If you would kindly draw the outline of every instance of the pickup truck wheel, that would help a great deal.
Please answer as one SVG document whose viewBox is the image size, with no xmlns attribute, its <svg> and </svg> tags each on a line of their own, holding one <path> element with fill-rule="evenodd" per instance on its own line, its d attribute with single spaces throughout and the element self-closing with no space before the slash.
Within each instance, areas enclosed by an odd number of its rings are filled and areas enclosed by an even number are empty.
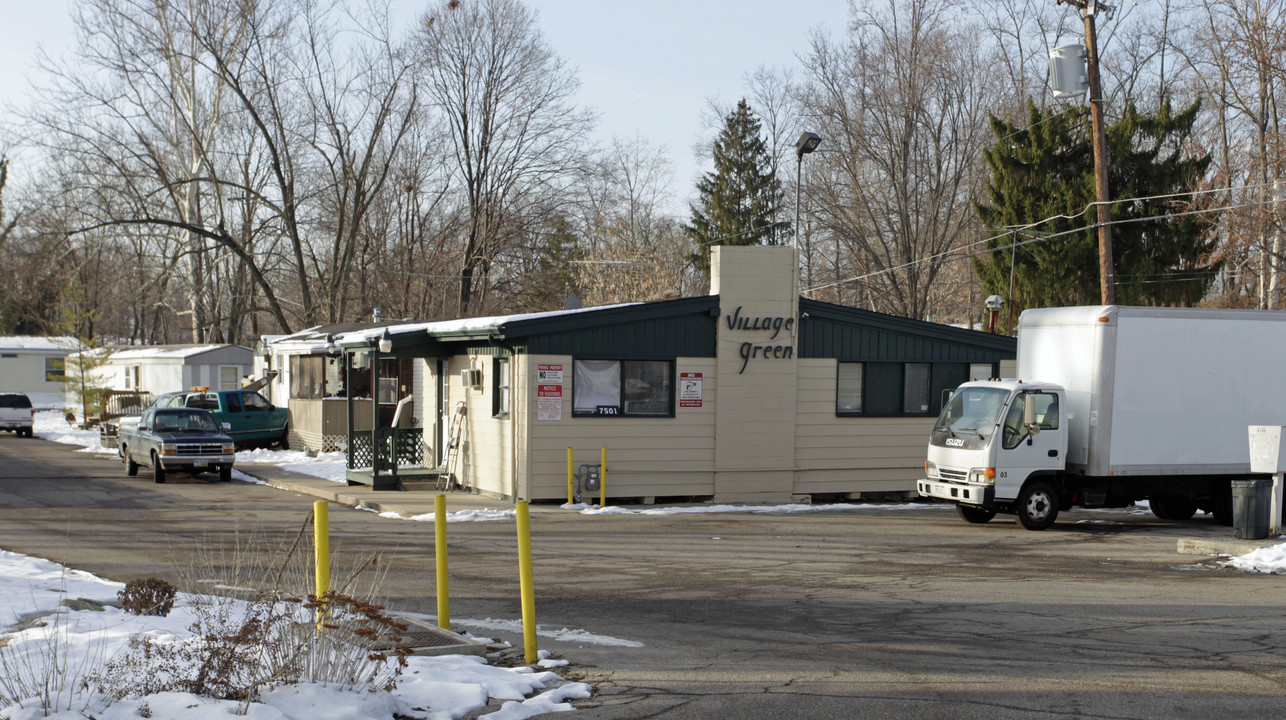
<svg viewBox="0 0 1286 720">
<path fill-rule="evenodd" d="M 133 477 L 138 475 L 139 466 L 126 451 L 124 462 L 125 464 L 125 469 L 128 476 Z"/>
<path fill-rule="evenodd" d="M 1056 493 L 1052 485 L 1044 481 L 1034 481 L 1025 486 L 1019 495 L 1015 508 L 1016 513 L 1020 522 L 1026 529 L 1035 531 L 1044 530 L 1050 527 L 1056 519 L 1059 511 L 1059 501 Z"/>
<path fill-rule="evenodd" d="M 1159 497 L 1149 498 L 1149 504 L 1153 514 L 1160 519 L 1166 520 L 1181 521 L 1191 519 L 1195 514 L 1198 508 L 1195 502 L 1187 498 L 1175 496 L 1161 496 Z"/>
<path fill-rule="evenodd" d="M 165 471 L 157 454 L 153 453 L 151 457 L 152 463 L 153 481 L 159 484 L 165 482 Z"/>
<path fill-rule="evenodd" d="M 280 450 L 290 450 L 289 433 L 288 429 L 283 431 L 277 443 Z"/>
<path fill-rule="evenodd" d="M 997 513 L 993 510 L 989 510 L 982 508 L 957 504 L 956 509 L 959 516 L 967 522 L 975 524 L 980 524 L 989 522 Z"/>
<path fill-rule="evenodd" d="M 224 465 L 220 467 L 219 474 L 219 480 L 222 482 L 230 482 L 232 478 L 231 472 L 233 468 L 229 465 Z"/>
</svg>

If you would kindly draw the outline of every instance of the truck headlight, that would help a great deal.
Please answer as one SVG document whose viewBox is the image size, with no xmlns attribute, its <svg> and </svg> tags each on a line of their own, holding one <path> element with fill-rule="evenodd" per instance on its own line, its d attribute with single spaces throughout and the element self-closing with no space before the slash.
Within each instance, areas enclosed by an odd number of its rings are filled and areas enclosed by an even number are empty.
<svg viewBox="0 0 1286 720">
<path fill-rule="evenodd" d="M 931 462 L 926 462 L 926 477 L 929 479 L 939 479 L 939 474 L 935 463 Z"/>
<path fill-rule="evenodd" d="M 177 455 L 177 447 L 174 445 L 162 443 L 160 447 L 160 451 L 162 455 Z"/>
<path fill-rule="evenodd" d="M 995 472 L 994 468 L 978 468 L 970 471 L 970 479 L 972 483 L 987 485 L 994 485 L 995 481 Z"/>
<path fill-rule="evenodd" d="M 235 445 L 232 443 L 224 443 L 222 446 L 222 452 L 225 454 L 235 454 Z"/>
</svg>

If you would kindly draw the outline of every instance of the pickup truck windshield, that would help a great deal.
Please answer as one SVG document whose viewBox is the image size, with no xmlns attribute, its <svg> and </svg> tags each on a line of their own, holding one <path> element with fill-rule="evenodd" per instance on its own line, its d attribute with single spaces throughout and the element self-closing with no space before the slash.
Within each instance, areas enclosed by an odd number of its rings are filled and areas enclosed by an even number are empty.
<svg viewBox="0 0 1286 720">
<path fill-rule="evenodd" d="M 162 432 L 181 433 L 185 432 L 198 433 L 216 433 L 220 432 L 213 420 L 207 413 L 165 413 L 156 415 L 154 426 L 154 432 Z"/>
<path fill-rule="evenodd" d="M 947 432 L 954 436 L 965 434 L 975 435 L 984 440 L 992 435 L 1000 419 L 1000 413 L 1009 394 L 1008 390 L 995 388 L 971 387 L 957 391 L 942 412 L 934 428 L 935 432 Z"/>
</svg>

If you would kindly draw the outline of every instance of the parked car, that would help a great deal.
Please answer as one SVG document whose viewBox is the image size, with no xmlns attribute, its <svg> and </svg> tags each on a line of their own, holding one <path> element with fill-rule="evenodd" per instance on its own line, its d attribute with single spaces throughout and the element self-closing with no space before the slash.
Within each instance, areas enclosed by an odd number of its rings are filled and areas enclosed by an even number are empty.
<svg viewBox="0 0 1286 720">
<path fill-rule="evenodd" d="M 288 410 L 275 406 L 256 391 L 246 389 L 219 391 L 212 391 L 202 387 L 186 391 L 168 393 L 158 396 L 148 409 L 189 408 L 209 410 L 218 425 L 228 424 L 227 433 L 239 447 L 276 445 L 288 450 Z M 138 422 L 137 416 L 125 416 L 104 423 L 101 437 L 104 447 L 113 447 L 116 443 L 115 437 L 126 428 Z"/>
<path fill-rule="evenodd" d="M 217 472 L 221 481 L 230 481 L 235 455 L 235 443 L 217 423 L 210 411 L 188 408 L 167 408 L 146 410 L 135 425 L 120 428 L 118 454 L 123 458 L 127 474 L 136 477 L 141 466 L 151 467 L 154 482 L 163 483 L 168 472 L 186 472 L 191 474 Z"/>
<path fill-rule="evenodd" d="M 21 437 L 33 437 L 33 413 L 31 401 L 25 394 L 17 393 L 0 393 L 0 430 L 12 431 Z"/>
</svg>

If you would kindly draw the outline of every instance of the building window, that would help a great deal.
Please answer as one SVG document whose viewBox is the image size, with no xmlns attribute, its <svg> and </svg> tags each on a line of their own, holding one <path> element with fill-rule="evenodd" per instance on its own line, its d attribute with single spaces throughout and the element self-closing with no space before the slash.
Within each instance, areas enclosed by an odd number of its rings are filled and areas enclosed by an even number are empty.
<svg viewBox="0 0 1286 720">
<path fill-rule="evenodd" d="M 674 416 L 674 367 L 671 361 L 595 360 L 575 360 L 573 371 L 573 415 L 584 416 L 669 417 Z"/>
<path fill-rule="evenodd" d="M 969 365 L 969 378 L 972 380 L 987 380 L 996 376 L 991 363 L 974 363 Z"/>
<path fill-rule="evenodd" d="M 66 368 L 65 359 L 60 357 L 45 357 L 44 362 L 45 382 L 66 382 L 68 379 L 65 372 Z"/>
<path fill-rule="evenodd" d="M 219 390 L 234 390 L 240 388 L 239 375 L 239 366 L 219 366 Z"/>
<path fill-rule="evenodd" d="M 927 363 L 906 363 L 905 368 L 903 390 L 903 413 L 909 415 L 928 414 L 930 410 L 930 375 L 931 365 Z"/>
<path fill-rule="evenodd" d="M 128 390 L 141 390 L 141 369 L 139 365 L 129 366 L 124 368 L 125 379 L 124 384 L 124 388 Z"/>
<path fill-rule="evenodd" d="M 941 408 L 942 398 L 961 383 L 969 379 L 970 365 L 964 363 L 839 362 L 837 366 L 836 387 L 836 416 L 934 416 Z"/>
<path fill-rule="evenodd" d="M 510 412 L 510 358 L 497 358 L 494 363 L 493 370 L 493 416 L 507 416 Z"/>
<path fill-rule="evenodd" d="M 302 399 L 320 399 L 325 397 L 325 380 L 326 376 L 325 365 L 326 358 L 322 356 L 290 356 L 290 397 Z"/>
<path fill-rule="evenodd" d="M 864 363 L 839 362 L 837 372 L 836 412 L 841 415 L 850 414 L 859 414 L 863 412 L 863 385 Z"/>
</svg>

